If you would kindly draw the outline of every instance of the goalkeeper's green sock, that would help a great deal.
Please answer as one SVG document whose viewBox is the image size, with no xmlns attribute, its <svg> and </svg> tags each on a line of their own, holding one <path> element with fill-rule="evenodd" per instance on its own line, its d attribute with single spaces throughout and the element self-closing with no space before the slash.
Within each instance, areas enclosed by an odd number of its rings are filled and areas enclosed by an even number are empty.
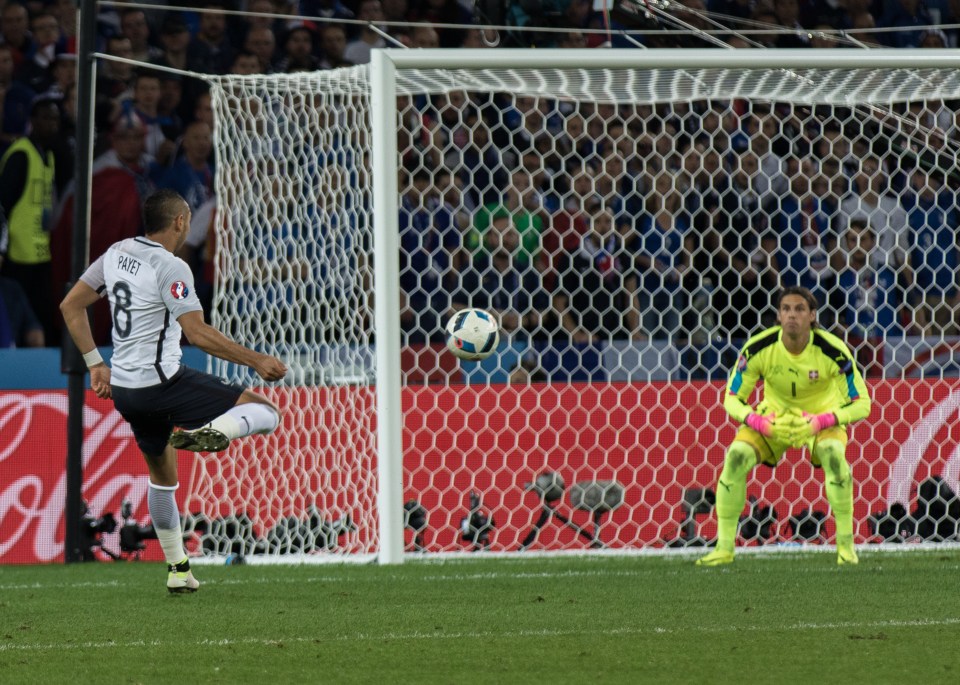
<svg viewBox="0 0 960 685">
<path fill-rule="evenodd" d="M 829 440 L 816 444 L 816 455 L 821 461 L 824 471 L 824 485 L 826 496 L 834 516 L 835 522 L 838 557 L 841 563 L 856 563 L 856 555 L 853 542 L 853 498 L 852 475 L 844 454 L 844 445 L 838 440 Z"/>
<path fill-rule="evenodd" d="M 746 493 L 746 478 L 758 461 L 753 447 L 744 442 L 734 441 L 726 453 L 724 465 L 716 490 L 716 511 L 718 526 L 717 550 L 733 553 L 735 544 L 739 517 L 745 505 Z"/>
</svg>

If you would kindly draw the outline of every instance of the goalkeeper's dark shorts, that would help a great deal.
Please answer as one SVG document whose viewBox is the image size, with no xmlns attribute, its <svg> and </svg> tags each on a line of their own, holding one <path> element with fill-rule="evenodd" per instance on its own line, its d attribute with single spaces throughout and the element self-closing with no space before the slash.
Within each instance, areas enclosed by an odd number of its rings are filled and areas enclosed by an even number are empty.
<svg viewBox="0 0 960 685">
<path fill-rule="evenodd" d="M 159 384 L 142 388 L 111 387 L 115 407 L 130 425 L 136 441 L 142 452 L 149 457 L 158 457 L 164 452 L 174 426 L 193 429 L 203 426 L 232 408 L 245 390 L 242 386 L 228 383 L 215 376 L 182 366 L 173 376 Z"/>
<path fill-rule="evenodd" d="M 825 429 L 802 444 L 796 445 L 767 438 L 749 426 L 743 425 L 739 429 L 734 439 L 747 444 L 754 448 L 758 456 L 758 462 L 772 467 L 777 465 L 787 450 L 793 448 L 806 448 L 808 458 L 815 467 L 820 467 L 821 465 L 815 455 L 815 447 L 817 442 L 828 440 L 838 440 L 845 448 L 848 441 L 847 432 L 845 426 L 835 426 Z"/>
</svg>

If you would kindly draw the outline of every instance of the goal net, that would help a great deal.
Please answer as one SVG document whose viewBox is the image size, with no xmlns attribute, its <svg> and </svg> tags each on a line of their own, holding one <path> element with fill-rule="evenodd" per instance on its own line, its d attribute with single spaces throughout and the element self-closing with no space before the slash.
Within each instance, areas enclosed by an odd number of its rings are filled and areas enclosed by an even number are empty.
<svg viewBox="0 0 960 685">
<path fill-rule="evenodd" d="M 476 51 L 404 51 L 376 55 L 372 67 L 267 76 L 209 77 L 216 120 L 215 325 L 242 342 L 282 356 L 293 369 L 284 386 L 266 390 L 287 412 L 278 432 L 196 460 L 187 501 L 204 554 L 304 555 L 310 558 L 402 558 L 402 552 L 649 550 L 703 546 L 713 539 L 713 489 L 735 426 L 722 410 L 723 384 L 746 337 L 776 321 L 774 298 L 780 285 L 804 284 L 819 298 L 819 324 L 850 343 L 875 398 L 873 416 L 850 428 L 857 542 L 956 540 L 960 459 L 957 443 L 958 313 L 956 309 L 960 71 L 944 52 L 828 51 Z M 749 481 L 740 545 L 830 544 L 834 531 L 819 472 L 795 449 L 774 469 L 758 466 Z M 462 306 L 493 311 L 503 326 L 500 348 L 482 363 L 460 362 L 444 350 L 443 321 Z M 250 371 L 223 363 L 214 369 L 228 379 L 257 383 Z"/>
</svg>

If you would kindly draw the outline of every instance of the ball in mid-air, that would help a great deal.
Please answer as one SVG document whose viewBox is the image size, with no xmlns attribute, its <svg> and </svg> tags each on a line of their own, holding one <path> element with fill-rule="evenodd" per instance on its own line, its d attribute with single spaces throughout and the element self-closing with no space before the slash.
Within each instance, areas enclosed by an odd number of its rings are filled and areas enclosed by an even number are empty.
<svg viewBox="0 0 960 685">
<path fill-rule="evenodd" d="M 495 318 L 489 312 L 479 309 L 471 308 L 462 310 L 454 314 L 448 321 L 446 327 L 448 349 L 458 358 L 469 361 L 478 361 L 486 358 L 495 350 L 499 341 L 499 326 Z"/>
</svg>

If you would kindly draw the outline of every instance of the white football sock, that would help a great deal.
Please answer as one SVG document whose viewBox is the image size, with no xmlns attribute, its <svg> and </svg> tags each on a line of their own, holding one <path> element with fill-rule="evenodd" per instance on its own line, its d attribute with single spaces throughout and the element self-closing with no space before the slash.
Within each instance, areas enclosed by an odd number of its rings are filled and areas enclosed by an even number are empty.
<svg viewBox="0 0 960 685">
<path fill-rule="evenodd" d="M 177 564 L 187 556 L 183 547 L 183 537 L 179 514 L 176 506 L 174 494 L 178 486 L 159 486 L 150 482 L 148 492 L 148 506 L 153 524 L 166 559 L 169 564 Z"/>
<path fill-rule="evenodd" d="M 206 426 L 218 431 L 231 440 L 255 434 L 267 434 L 276 429 L 279 423 L 279 415 L 271 406 L 264 404 L 251 402 L 238 405 L 232 408 L 206 425 Z"/>
</svg>

